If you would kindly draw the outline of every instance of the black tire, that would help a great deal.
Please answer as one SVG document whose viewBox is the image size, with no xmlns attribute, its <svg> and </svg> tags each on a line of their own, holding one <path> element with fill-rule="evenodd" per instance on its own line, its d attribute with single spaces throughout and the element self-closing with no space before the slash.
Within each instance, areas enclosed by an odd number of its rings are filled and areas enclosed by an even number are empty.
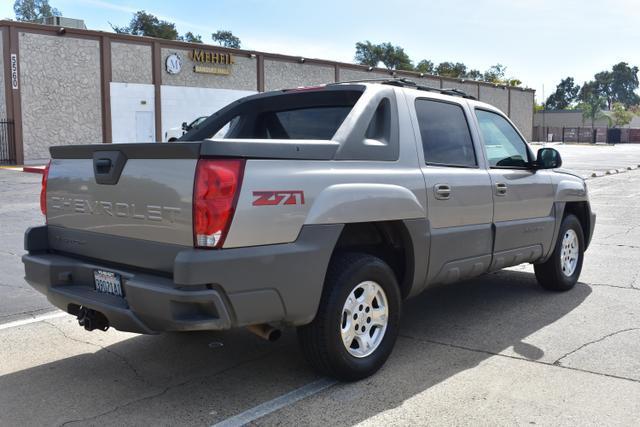
<svg viewBox="0 0 640 427">
<path fill-rule="evenodd" d="M 579 220 L 575 215 L 569 214 L 562 221 L 554 250 L 550 258 L 543 263 L 534 265 L 534 270 L 538 283 L 545 289 L 556 291 L 567 291 L 573 288 L 577 282 L 581 272 L 584 256 L 584 237 L 582 228 Z M 563 272 L 561 259 L 563 247 L 563 239 L 570 229 L 577 235 L 578 245 L 578 259 L 574 271 L 569 276 Z"/>
<path fill-rule="evenodd" d="M 396 277 L 390 267 L 378 257 L 360 253 L 344 253 L 334 255 L 327 272 L 323 292 L 317 314 L 312 323 L 297 328 L 298 337 L 303 353 L 313 368 L 323 375 L 327 375 L 343 381 L 354 381 L 368 377 L 377 371 L 389 357 L 398 335 L 402 300 Z M 386 329 L 378 345 L 372 353 L 363 357 L 356 357 L 349 352 L 343 342 L 341 332 L 343 317 L 343 308 L 348 297 L 357 286 L 366 281 L 373 281 L 381 287 L 387 300 L 388 316 Z"/>
</svg>

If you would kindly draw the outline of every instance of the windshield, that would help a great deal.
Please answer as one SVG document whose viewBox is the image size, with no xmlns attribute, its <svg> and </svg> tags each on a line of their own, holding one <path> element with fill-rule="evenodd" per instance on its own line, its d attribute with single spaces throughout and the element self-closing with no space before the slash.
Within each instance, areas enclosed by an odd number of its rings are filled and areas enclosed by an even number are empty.
<svg viewBox="0 0 640 427">
<path fill-rule="evenodd" d="M 203 117 L 199 117 L 192 122 L 189 126 L 189 128 L 192 128 L 197 126 L 203 122 L 209 117 L 207 116 L 201 116 Z"/>
</svg>

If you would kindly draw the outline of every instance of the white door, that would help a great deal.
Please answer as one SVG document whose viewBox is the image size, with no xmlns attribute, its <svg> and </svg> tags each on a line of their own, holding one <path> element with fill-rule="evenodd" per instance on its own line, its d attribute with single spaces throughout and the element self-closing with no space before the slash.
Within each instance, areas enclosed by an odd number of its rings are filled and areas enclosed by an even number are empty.
<svg viewBox="0 0 640 427">
<path fill-rule="evenodd" d="M 147 111 L 136 111 L 135 115 L 136 119 L 136 142 L 154 142 L 154 129 L 155 125 L 153 112 Z"/>
</svg>

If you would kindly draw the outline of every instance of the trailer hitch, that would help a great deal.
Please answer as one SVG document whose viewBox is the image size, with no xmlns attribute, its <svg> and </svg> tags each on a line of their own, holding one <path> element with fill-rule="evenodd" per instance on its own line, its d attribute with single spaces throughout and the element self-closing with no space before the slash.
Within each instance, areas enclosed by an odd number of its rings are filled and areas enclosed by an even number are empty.
<svg viewBox="0 0 640 427">
<path fill-rule="evenodd" d="M 80 307 L 77 313 L 77 318 L 79 325 L 84 327 L 85 330 L 90 331 L 97 329 L 104 331 L 107 331 L 109 327 L 109 322 L 107 318 L 101 313 L 97 311 L 84 307 Z"/>
</svg>

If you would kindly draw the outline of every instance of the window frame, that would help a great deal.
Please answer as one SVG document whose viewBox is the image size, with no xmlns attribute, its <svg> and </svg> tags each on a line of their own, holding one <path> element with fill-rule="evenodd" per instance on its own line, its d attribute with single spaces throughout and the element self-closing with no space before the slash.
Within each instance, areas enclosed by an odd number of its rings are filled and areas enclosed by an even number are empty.
<svg viewBox="0 0 640 427">
<path fill-rule="evenodd" d="M 426 166 L 447 167 L 471 169 L 480 169 L 481 167 L 479 160 L 474 137 L 467 112 L 463 104 L 451 101 L 434 98 L 418 96 L 414 98 L 413 106 L 416 117 L 416 121 L 418 126 L 418 132 L 420 136 L 420 145 L 422 149 L 424 163 Z M 473 152 L 475 163 L 475 165 L 452 164 L 448 163 L 429 162 L 426 155 L 422 138 L 422 131 L 420 125 L 420 120 L 418 115 L 418 111 L 416 107 L 418 101 L 425 101 L 446 104 L 452 105 L 457 107 L 461 110 L 466 123 Z"/>
<path fill-rule="evenodd" d="M 477 126 L 479 136 L 486 159 L 487 167 L 490 169 L 506 169 L 527 170 L 531 170 L 534 159 L 533 154 L 528 144 L 519 131 L 511 122 L 509 118 L 500 112 L 485 108 L 474 106 L 474 114 Z M 485 139 L 480 126 L 476 111 L 481 111 L 494 114 L 504 119 L 509 126 L 513 129 L 520 140 L 524 144 L 527 155 L 527 166 L 492 166 L 490 160 L 487 155 Z"/>
</svg>

